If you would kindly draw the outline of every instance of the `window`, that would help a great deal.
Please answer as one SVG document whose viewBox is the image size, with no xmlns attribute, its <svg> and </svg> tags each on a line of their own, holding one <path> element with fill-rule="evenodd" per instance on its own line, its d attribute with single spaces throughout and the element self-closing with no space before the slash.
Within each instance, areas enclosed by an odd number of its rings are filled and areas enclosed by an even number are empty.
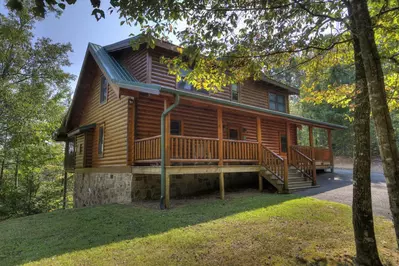
<svg viewBox="0 0 399 266">
<path fill-rule="evenodd" d="M 273 93 L 269 93 L 269 109 L 274 110 L 276 110 L 282 112 L 286 112 L 285 96 Z"/>
<path fill-rule="evenodd" d="M 281 148 L 280 148 L 282 153 L 287 153 L 287 136 L 285 135 L 281 135 L 280 138 Z"/>
<path fill-rule="evenodd" d="M 234 101 L 238 102 L 239 100 L 239 89 L 237 84 L 233 84 L 232 86 L 231 84 L 231 100 Z"/>
<path fill-rule="evenodd" d="M 69 155 L 73 155 L 74 154 L 75 146 L 75 142 L 74 140 L 70 140 L 69 142 L 68 140 L 68 148 L 67 152 Z"/>
<path fill-rule="evenodd" d="M 104 151 L 104 125 L 103 125 L 99 127 L 98 142 L 98 156 L 99 154 L 102 158 Z"/>
<path fill-rule="evenodd" d="M 238 140 L 239 138 L 239 130 L 236 128 L 229 128 L 228 134 L 228 138 L 234 140 Z"/>
<path fill-rule="evenodd" d="M 196 92 L 197 92 L 208 95 L 209 93 L 210 92 L 204 89 L 197 89 L 191 84 L 186 81 L 184 81 L 184 77 L 186 77 L 191 70 L 189 71 L 187 71 L 181 70 L 181 80 L 178 82 L 177 87 L 178 89 L 187 91 Z"/>
<path fill-rule="evenodd" d="M 170 130 L 170 134 L 173 135 L 181 135 L 182 131 L 181 133 L 181 121 L 176 120 L 172 120 L 171 123 Z"/>
<path fill-rule="evenodd" d="M 79 154 L 82 154 L 83 150 L 83 144 L 80 144 L 79 147 Z"/>
<path fill-rule="evenodd" d="M 108 83 L 107 79 L 103 76 L 101 78 L 101 82 L 100 99 L 100 103 L 105 103 L 107 101 L 108 87 Z"/>
</svg>

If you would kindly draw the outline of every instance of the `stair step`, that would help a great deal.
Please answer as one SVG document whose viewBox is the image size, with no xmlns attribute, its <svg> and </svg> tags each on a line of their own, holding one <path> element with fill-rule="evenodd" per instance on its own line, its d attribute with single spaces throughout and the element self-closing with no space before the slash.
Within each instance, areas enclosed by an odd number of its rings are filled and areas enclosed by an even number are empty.
<svg viewBox="0 0 399 266">
<path fill-rule="evenodd" d="M 299 177 L 288 177 L 288 180 L 300 180 L 307 181 L 307 179 L 301 176 L 297 176 Z"/>
</svg>

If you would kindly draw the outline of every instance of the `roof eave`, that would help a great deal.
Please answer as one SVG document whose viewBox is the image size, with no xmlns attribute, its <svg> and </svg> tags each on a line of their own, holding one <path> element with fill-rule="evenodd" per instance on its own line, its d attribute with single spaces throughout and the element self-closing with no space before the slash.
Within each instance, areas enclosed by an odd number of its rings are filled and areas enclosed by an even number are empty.
<svg viewBox="0 0 399 266">
<path fill-rule="evenodd" d="M 321 127 L 333 129 L 347 129 L 347 127 L 345 126 L 324 122 L 310 119 L 302 117 L 276 111 L 259 107 L 244 104 L 211 97 L 193 93 L 187 92 L 165 87 L 161 87 L 161 92 L 164 92 L 174 94 L 179 94 L 180 96 L 184 96 L 198 99 L 219 104 L 226 105 L 232 107 L 236 107 L 258 112 L 264 113 L 270 115 L 278 117 L 282 117 L 300 122 L 307 124 L 317 125 Z"/>
</svg>

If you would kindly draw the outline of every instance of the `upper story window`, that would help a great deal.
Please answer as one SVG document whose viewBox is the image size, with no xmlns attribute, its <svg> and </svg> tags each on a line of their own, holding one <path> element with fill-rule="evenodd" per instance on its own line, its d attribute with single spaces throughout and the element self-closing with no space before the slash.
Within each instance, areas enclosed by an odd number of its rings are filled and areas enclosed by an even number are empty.
<svg viewBox="0 0 399 266">
<path fill-rule="evenodd" d="M 276 110 L 282 112 L 286 112 L 286 105 L 285 96 L 283 95 L 273 93 L 269 93 L 269 109 L 274 110 Z"/>
<path fill-rule="evenodd" d="M 231 84 L 231 100 L 237 102 L 239 101 L 239 88 L 237 84 L 233 84 L 232 86 Z"/>
<path fill-rule="evenodd" d="M 101 78 L 100 98 L 100 103 L 103 104 L 101 103 L 105 103 L 107 102 L 108 90 L 108 83 L 107 79 L 103 76 Z"/>
<path fill-rule="evenodd" d="M 102 125 L 99 127 L 98 140 L 98 155 L 101 157 L 103 157 L 104 151 L 104 125 Z"/>
<path fill-rule="evenodd" d="M 191 84 L 186 81 L 183 80 L 187 75 L 189 72 L 190 71 L 186 71 L 182 70 L 181 73 L 181 79 L 177 84 L 177 88 L 181 90 L 189 91 L 194 92 L 200 92 L 200 93 L 208 95 L 209 93 L 210 92 L 204 89 L 197 89 Z"/>
</svg>

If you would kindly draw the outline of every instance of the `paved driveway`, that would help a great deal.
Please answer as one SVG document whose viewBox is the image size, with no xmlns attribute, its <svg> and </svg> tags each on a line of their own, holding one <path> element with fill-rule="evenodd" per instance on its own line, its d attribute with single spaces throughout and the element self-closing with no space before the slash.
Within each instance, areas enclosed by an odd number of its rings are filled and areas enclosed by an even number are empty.
<svg viewBox="0 0 399 266">
<path fill-rule="evenodd" d="M 336 169 L 335 168 L 334 173 L 318 173 L 317 178 L 320 187 L 297 192 L 295 193 L 304 196 L 311 196 L 320 199 L 338 202 L 352 206 L 352 192 L 353 188 L 352 183 L 352 177 L 353 173 L 352 170 Z M 371 176 L 372 196 L 373 212 L 378 215 L 384 216 L 391 219 L 392 217 L 389 208 L 389 204 L 386 184 L 385 179 L 383 174 L 374 172 Z"/>
</svg>

